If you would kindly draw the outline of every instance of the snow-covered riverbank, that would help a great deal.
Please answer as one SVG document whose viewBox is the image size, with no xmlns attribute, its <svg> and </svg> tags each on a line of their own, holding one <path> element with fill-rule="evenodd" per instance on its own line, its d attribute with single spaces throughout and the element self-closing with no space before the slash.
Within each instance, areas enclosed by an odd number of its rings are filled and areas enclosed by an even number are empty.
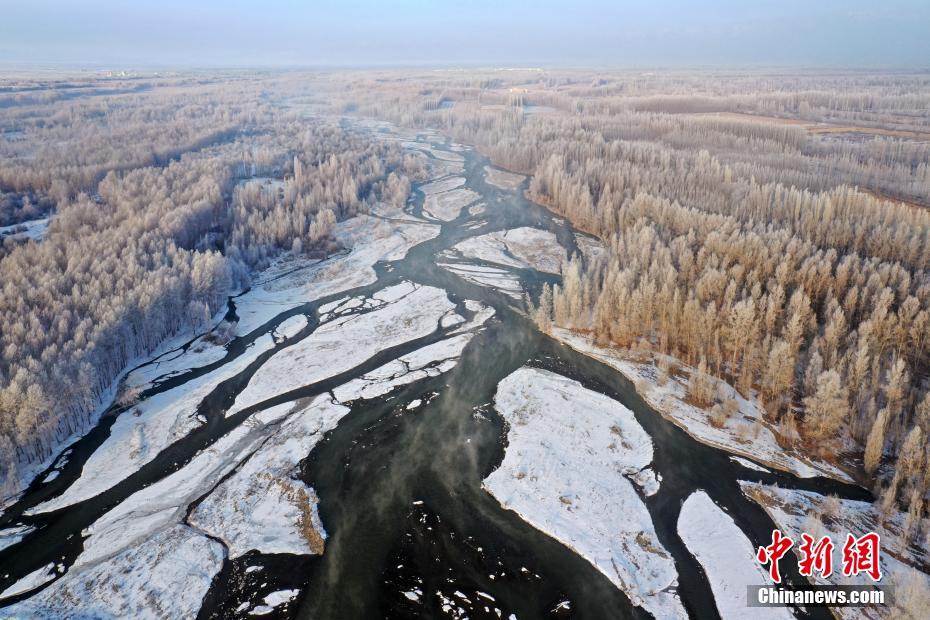
<svg viewBox="0 0 930 620">
<path fill-rule="evenodd" d="M 257 412 L 179 470 L 127 498 L 88 528 L 83 550 L 68 573 L 17 609 L 41 614 L 69 599 L 69 608 L 93 614 L 94 597 L 106 597 L 106 609 L 118 614 L 192 616 L 227 552 L 232 558 L 254 549 L 264 553 L 322 553 L 326 534 L 317 514 L 315 490 L 295 478 L 297 465 L 349 410 L 324 393 L 305 406 L 291 402 Z M 451 336 L 400 358 L 334 391 L 346 401 L 385 393 L 398 385 L 450 369 L 476 329 L 480 328 L 494 312 L 476 301 L 465 304 L 472 318 L 458 316 L 442 290 L 405 283 L 374 293 L 382 308 L 354 318 L 372 317 L 370 335 L 376 352 L 388 347 L 393 334 L 422 334 L 434 331 L 443 320 Z M 148 578 L 174 572 L 191 581 L 192 596 L 170 603 L 161 599 L 146 608 L 138 599 L 151 590 Z M 31 589 L 54 577 L 41 572 L 17 587 Z M 139 564 L 124 579 L 99 580 L 102 573 L 126 573 L 128 564 Z M 77 488 L 86 490 L 93 483 L 105 487 L 115 480 L 96 476 Z M 101 458 L 119 458 L 119 449 L 108 449 Z M 339 366 L 343 350 L 334 358 L 321 358 Z M 184 392 L 192 404 L 201 396 Z M 115 595 L 98 591 L 104 586 L 114 591 Z M 223 540 L 228 551 L 216 543 L 212 539 Z M 298 364 L 285 373 L 291 375 L 302 365 Z M 190 504 L 198 503 L 188 517 L 187 512 Z M 205 384 L 217 380 L 206 374 Z M 358 341 L 346 338 L 350 346 Z"/>
<path fill-rule="evenodd" d="M 853 481 L 849 475 L 831 464 L 788 451 L 777 442 L 775 434 L 763 418 L 761 408 L 757 402 L 743 398 L 733 387 L 721 381 L 717 381 L 717 393 L 720 400 L 734 400 L 738 407 L 738 413 L 730 417 L 719 427 L 712 424 L 709 412 L 686 402 L 686 384 L 680 378 L 669 376 L 652 363 L 634 361 L 623 350 L 597 346 L 590 337 L 555 327 L 550 334 L 563 343 L 616 369 L 633 382 L 637 390 L 653 408 L 699 441 L 804 478 L 823 476 L 843 481 Z M 687 366 L 678 364 L 686 373 L 691 370 Z"/>
<path fill-rule="evenodd" d="M 126 548 L 102 561 L 78 570 L 73 569 L 35 596 L 4 610 L 12 618 L 195 618 L 214 575 L 219 571 L 223 557 L 223 546 L 182 525 L 175 525 L 156 533 L 136 546 Z"/>
<path fill-rule="evenodd" d="M 325 536 L 316 514 L 313 490 L 289 477 L 297 463 L 348 410 L 322 396 L 303 407 L 290 404 L 257 413 L 204 450 L 178 471 L 133 494 L 97 520 L 85 533 L 84 549 L 66 574 L 39 594 L 12 610 L 46 614 L 64 604 L 76 613 L 95 616 L 95 609 L 136 617 L 193 617 L 227 551 L 206 533 L 228 541 L 233 556 L 255 547 L 299 553 L 316 550 L 312 542 Z M 196 518 L 187 519 L 188 506 L 205 496 Z M 171 596 L 171 587 L 186 591 L 183 597 Z"/>
<path fill-rule="evenodd" d="M 271 350 L 275 344 L 271 335 L 265 334 L 237 358 L 209 373 L 142 401 L 117 417 L 110 430 L 110 435 L 85 462 L 81 475 L 60 495 L 31 509 L 30 514 L 46 512 L 76 503 L 97 495 L 137 471 L 165 448 L 190 432 L 205 421 L 197 417 L 197 409 L 201 401 L 221 383 L 233 377 L 243 370 L 263 353 Z"/>
<path fill-rule="evenodd" d="M 394 261 L 402 259 L 411 248 L 438 235 L 439 225 L 413 221 L 398 221 L 363 215 L 359 215 L 336 225 L 336 239 L 349 250 L 324 261 L 286 256 L 260 275 L 260 280 L 247 293 L 235 298 L 236 310 L 238 317 L 237 334 L 242 335 L 249 333 L 282 312 L 328 295 L 371 284 L 376 281 L 374 266 L 378 261 Z"/>
<path fill-rule="evenodd" d="M 843 619 L 915 618 L 926 617 L 926 606 L 930 598 L 930 573 L 925 572 L 928 562 L 928 549 L 921 539 L 916 537 L 911 544 L 904 539 L 905 514 L 897 513 L 884 520 L 873 503 L 824 496 L 816 493 L 750 482 L 739 482 L 744 494 L 761 506 L 784 533 L 795 541 L 793 552 L 797 555 L 802 533 L 807 533 L 817 539 L 828 534 L 835 545 L 834 572 L 825 579 L 815 570 L 813 579 L 818 584 L 874 585 L 870 577 L 864 574 L 845 578 L 842 573 L 841 551 L 848 533 L 858 537 L 870 532 L 879 534 L 881 543 L 880 564 L 883 577 L 881 584 L 894 586 L 892 606 L 842 607 L 833 608 L 834 613 Z M 918 526 L 918 531 L 927 531 L 927 519 L 923 519 L 923 524 Z"/>
<path fill-rule="evenodd" d="M 93 497 L 134 472 L 157 455 L 160 451 L 201 424 L 195 413 L 199 402 L 220 383 L 236 375 L 263 353 L 274 347 L 276 339 L 266 334 L 257 339 L 245 353 L 214 371 L 143 402 L 118 417 L 106 441 L 87 461 L 80 477 L 61 495 L 32 509 L 32 513 L 47 512 Z M 438 226 L 421 224 L 385 224 L 382 220 L 360 216 L 340 224 L 340 235 L 348 242 L 350 238 L 356 244 L 348 254 L 320 263 L 314 260 L 286 258 L 264 273 L 263 283 L 237 299 L 238 333 L 247 333 L 285 310 L 329 294 L 375 281 L 373 266 L 378 260 L 399 260 L 414 245 L 438 234 Z M 168 357 L 162 361 L 145 366 L 129 376 L 128 384 L 142 387 L 160 378 L 221 359 L 225 352 L 223 347 L 204 343 L 200 349 L 194 344 L 184 352 Z M 278 336 L 285 337 L 294 333 L 307 323 L 305 317 L 294 317 L 280 327 Z M 391 233 L 387 236 L 375 238 L 374 230 L 386 226 Z"/>
</svg>

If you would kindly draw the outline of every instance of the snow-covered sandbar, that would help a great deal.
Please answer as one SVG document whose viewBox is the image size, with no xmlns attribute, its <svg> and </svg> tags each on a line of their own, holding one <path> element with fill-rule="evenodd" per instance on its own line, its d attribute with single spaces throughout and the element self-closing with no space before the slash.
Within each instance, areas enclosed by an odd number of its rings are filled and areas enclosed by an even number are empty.
<svg viewBox="0 0 930 620">
<path fill-rule="evenodd" d="M 658 540 L 649 512 L 629 478 L 648 467 L 654 454 L 651 440 L 626 407 L 603 395 L 586 389 L 577 382 L 547 371 L 523 367 L 500 382 L 493 404 L 506 421 L 508 445 L 502 465 L 484 480 L 484 487 L 506 508 L 511 509 L 536 528 L 556 538 L 590 562 L 628 596 L 632 602 L 660 618 L 683 618 L 688 617 L 675 591 L 678 576 L 673 559 Z"/>
<path fill-rule="evenodd" d="M 321 395 L 307 406 L 292 413 L 293 403 L 283 405 L 271 416 L 255 416 L 268 422 L 270 417 L 285 415 L 286 419 L 269 439 L 228 478 L 215 488 L 190 515 L 189 522 L 203 531 L 227 543 L 230 558 L 236 558 L 253 549 L 265 553 L 322 554 L 326 535 L 317 512 L 317 500 L 315 491 L 297 478 L 297 465 L 349 410 L 343 406 L 333 403 L 328 395 Z"/>
<path fill-rule="evenodd" d="M 466 239 L 454 246 L 454 250 L 462 254 L 465 258 L 481 260 L 508 267 L 533 269 L 546 273 L 559 274 L 566 254 L 553 233 L 532 227 L 522 227 L 514 229 L 494 232 Z"/>
<path fill-rule="evenodd" d="M 795 618 L 786 608 L 748 608 L 746 602 L 747 586 L 769 583 L 768 573 L 755 559 L 755 548 L 731 517 L 715 504 L 705 492 L 699 490 L 688 497 L 681 508 L 677 528 L 682 540 L 704 569 L 713 592 L 716 605 L 723 620 L 741 620 L 750 616 L 758 620 L 778 620 Z"/>
<path fill-rule="evenodd" d="M 509 271 L 492 267 L 459 263 L 448 263 L 444 262 L 437 264 L 443 268 L 471 283 L 493 289 L 514 299 L 520 299 L 523 290 L 519 279 L 516 275 Z"/>
<path fill-rule="evenodd" d="M 443 316 L 455 307 L 442 289 L 404 282 L 375 293 L 374 297 L 384 303 L 376 310 L 364 314 L 340 316 L 324 324 L 306 338 L 272 356 L 255 374 L 247 386 L 238 396 L 228 415 L 272 397 L 347 371 L 383 350 L 429 334 L 438 329 Z"/>
<path fill-rule="evenodd" d="M 161 531 L 137 546 L 128 548 L 101 562 L 83 568 L 73 568 L 53 584 L 30 598 L 4 610 L 12 618 L 195 618 L 213 578 L 223 563 L 223 550 L 220 544 L 198 534 L 186 526 L 178 525 Z"/>
<path fill-rule="evenodd" d="M 517 190 L 526 178 L 524 175 L 510 172 L 489 166 L 485 166 L 486 181 L 490 184 L 501 189 L 508 190 Z"/>
</svg>

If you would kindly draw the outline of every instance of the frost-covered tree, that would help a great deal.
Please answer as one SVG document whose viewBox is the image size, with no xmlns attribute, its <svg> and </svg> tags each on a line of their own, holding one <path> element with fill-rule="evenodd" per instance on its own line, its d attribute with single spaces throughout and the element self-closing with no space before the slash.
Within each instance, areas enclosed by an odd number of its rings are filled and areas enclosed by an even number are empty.
<svg viewBox="0 0 930 620">
<path fill-rule="evenodd" d="M 836 431 L 840 429 L 847 411 L 848 406 L 846 390 L 842 384 L 840 375 L 833 369 L 824 371 L 817 377 L 815 392 L 804 400 L 806 410 L 805 421 L 805 429 L 813 439 L 824 439 L 835 436 Z"/>
</svg>

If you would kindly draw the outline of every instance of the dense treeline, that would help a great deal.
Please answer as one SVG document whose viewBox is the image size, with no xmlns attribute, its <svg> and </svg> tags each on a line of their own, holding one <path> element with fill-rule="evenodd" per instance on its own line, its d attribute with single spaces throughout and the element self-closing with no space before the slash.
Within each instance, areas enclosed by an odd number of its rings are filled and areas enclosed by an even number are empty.
<svg viewBox="0 0 930 620">
<path fill-rule="evenodd" d="M 284 183 L 249 180 L 237 184 L 232 197 L 229 255 L 253 267 L 265 266 L 268 255 L 283 249 L 291 249 L 296 239 L 301 252 L 328 240 L 336 221 L 350 217 L 365 207 L 366 198 L 375 195 L 386 201 L 403 204 L 409 193 L 409 182 L 404 181 L 407 177 L 416 178 L 422 173 L 420 163 L 411 156 L 403 156 L 399 150 L 334 127 L 305 130 L 301 122 L 291 122 L 263 142 L 265 148 L 280 152 L 288 149 L 300 153 L 287 163 L 288 177 Z"/>
<path fill-rule="evenodd" d="M 334 248 L 333 226 L 382 196 L 389 201 L 405 200 L 410 186 L 404 173 L 418 174 L 418 163 L 403 158 L 400 149 L 317 119 L 303 120 L 296 114 L 249 101 L 259 88 L 253 83 L 244 93 L 202 88 L 74 102 L 56 103 L 44 110 L 7 108 L 3 122 L 25 128 L 24 137 L 8 148 L 18 151 L 0 166 L 0 186 L 10 193 L 40 195 L 56 205 L 46 240 L 16 244 L 0 256 L 0 450 L 0 490 L 5 495 L 18 489 L 34 465 L 49 457 L 64 438 L 88 429 L 100 408 L 113 397 L 114 382 L 132 361 L 153 351 L 168 336 L 207 328 L 215 314 L 224 310 L 228 294 L 248 283 L 248 274 L 284 250 L 324 253 Z"/>
<path fill-rule="evenodd" d="M 599 261 L 586 263 L 578 257 L 563 268 L 563 285 L 545 290 L 535 311 L 539 322 L 591 332 L 601 342 L 672 355 L 693 368 L 690 398 L 710 407 L 714 399 L 709 374 L 728 380 L 746 395 L 757 394 L 786 444 L 861 464 L 867 476 L 874 476 L 885 510 L 897 503 L 908 509 L 908 536 L 926 511 L 930 479 L 928 369 L 930 365 L 930 212 L 888 197 L 930 206 L 930 81 L 925 75 L 800 75 L 564 74 L 529 72 L 483 79 L 419 76 L 354 94 L 359 112 L 415 126 L 436 126 L 486 152 L 497 165 L 533 175 L 528 195 L 605 240 L 609 252 Z M 427 111 L 416 105 L 420 97 L 439 94 L 453 105 Z"/>
<path fill-rule="evenodd" d="M 883 450 L 908 467 L 895 469 L 894 479 L 885 490 L 885 502 L 919 495 L 915 516 L 921 516 L 929 482 L 925 437 L 930 428 L 930 401 L 925 380 L 930 349 L 930 281 L 925 270 L 816 243 L 775 223 L 704 212 L 643 193 L 622 205 L 617 228 L 609 234 L 607 259 L 584 269 L 577 260 L 565 270 L 564 282 L 544 300 L 541 321 L 591 332 L 602 342 L 669 354 L 702 371 L 728 380 L 746 395 L 757 392 L 773 422 L 780 423 L 785 440 L 802 442 L 809 450 L 829 455 L 859 446 L 865 450 L 866 473 L 876 473 Z M 713 398 L 696 390 L 691 397 L 711 406 Z M 832 222 L 822 219 L 820 228 L 829 228 Z M 773 210 L 789 208 L 773 201 Z"/>
</svg>

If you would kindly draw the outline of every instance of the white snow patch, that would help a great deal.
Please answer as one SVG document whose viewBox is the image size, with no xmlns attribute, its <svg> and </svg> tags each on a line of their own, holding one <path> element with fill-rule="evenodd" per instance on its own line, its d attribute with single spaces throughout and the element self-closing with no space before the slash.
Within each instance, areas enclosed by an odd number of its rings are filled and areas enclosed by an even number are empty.
<svg viewBox="0 0 930 620">
<path fill-rule="evenodd" d="M 441 150 L 433 148 L 429 151 L 438 159 L 450 162 L 464 162 L 464 157 L 459 154 Z"/>
<path fill-rule="evenodd" d="M 447 328 L 463 323 L 466 319 L 460 315 L 454 312 L 450 312 L 443 316 L 440 322 L 440 326 L 443 328 Z"/>
<path fill-rule="evenodd" d="M 261 424 L 270 424 L 275 422 L 286 416 L 295 409 L 295 402 L 286 402 L 254 413 L 245 423 L 250 424 L 254 424 L 257 422 Z"/>
<path fill-rule="evenodd" d="M 24 537 L 35 529 L 33 526 L 23 525 L 19 525 L 0 530 L 0 550 L 4 549 L 20 542 Z"/>
<path fill-rule="evenodd" d="M 494 315 L 494 309 L 472 300 L 466 300 L 466 308 L 475 313 L 472 319 L 467 321 L 460 316 L 462 326 L 450 333 L 457 335 L 426 346 L 394 360 L 361 377 L 355 379 L 333 391 L 337 401 L 344 403 L 359 399 L 370 399 L 387 393 L 396 387 L 447 372 L 453 368 L 465 347 L 479 328 Z M 407 405 L 408 410 L 420 405 L 422 401 L 418 399 Z"/>
<path fill-rule="evenodd" d="M 724 620 L 738 620 L 749 616 L 760 619 L 795 618 L 787 608 L 748 608 L 746 602 L 746 586 L 769 583 L 770 579 L 765 568 L 755 560 L 755 548 L 731 517 L 716 505 L 704 491 L 697 491 L 689 496 L 683 504 L 678 520 L 678 532 L 685 544 L 704 569 L 713 592 L 718 611 Z"/>
<path fill-rule="evenodd" d="M 350 409 L 330 402 L 328 395 L 321 395 L 305 408 L 290 415 L 260 449 L 202 501 L 189 517 L 189 523 L 228 544 L 230 558 L 236 558 L 253 549 L 263 554 L 281 553 L 304 554 L 320 554 L 325 534 L 317 512 L 317 499 L 314 490 L 295 477 L 298 463 L 309 454 L 325 433 L 333 428 Z M 311 529 L 319 536 L 304 535 Z"/>
<path fill-rule="evenodd" d="M 411 214 L 402 206 L 396 206 L 382 202 L 378 202 L 370 207 L 369 212 L 372 216 L 385 219 L 407 223 L 424 224 L 428 223 L 427 220 L 417 217 Z"/>
<path fill-rule="evenodd" d="M 42 241 L 48 234 L 49 217 L 39 219 L 31 220 L 11 225 L 0 227 L 0 242 L 7 237 L 17 239 L 31 239 L 35 241 Z"/>
<path fill-rule="evenodd" d="M 237 187 L 243 187 L 250 184 L 255 184 L 265 191 L 271 192 L 276 196 L 288 186 L 284 180 L 272 177 L 252 175 L 251 177 L 239 179 L 236 183 Z"/>
<path fill-rule="evenodd" d="M 238 320 L 236 327 L 236 335 L 245 335 L 272 319 L 280 313 L 312 300 L 304 289 L 306 284 L 318 278 L 317 273 L 325 269 L 325 265 L 332 265 L 347 258 L 347 253 L 337 255 L 324 261 L 303 256 L 295 256 L 288 253 L 280 257 L 270 267 L 252 277 L 253 283 L 250 289 L 234 298 Z M 332 293 L 338 293 L 342 288 L 335 287 Z M 326 295 L 325 290 L 319 297 Z M 350 284 L 345 288 L 350 288 L 354 285 Z"/>
<path fill-rule="evenodd" d="M 523 367 L 500 382 L 495 397 L 495 406 L 508 424 L 508 445 L 502 465 L 484 481 L 484 487 L 506 508 L 516 511 L 523 519 L 572 548 L 604 574 L 638 606 L 661 618 L 686 618 L 686 613 L 674 590 L 678 580 L 674 562 L 659 541 L 647 509 L 626 476 L 649 465 L 653 454 L 651 439 L 626 407 L 569 379 L 547 371 Z"/>
<path fill-rule="evenodd" d="M 203 367 L 223 358 L 227 352 L 225 346 L 211 342 L 209 333 L 196 338 L 186 349 L 173 349 L 153 358 L 151 362 L 134 370 L 127 375 L 125 383 L 127 387 L 142 389 L 149 387 L 155 380 L 163 379 L 180 374 L 191 369 Z"/>
<path fill-rule="evenodd" d="M 735 456 L 730 457 L 731 460 L 748 469 L 768 473 L 770 473 L 770 470 L 751 461 L 747 459 L 741 457 Z"/>
<path fill-rule="evenodd" d="M 428 144 L 423 142 L 405 141 L 401 143 L 403 147 L 422 151 L 430 154 L 437 159 L 444 161 L 459 163 L 464 162 L 463 156 L 457 153 L 440 150 L 432 147 Z"/>
<path fill-rule="evenodd" d="M 387 303 L 392 303 L 400 300 L 404 297 L 414 292 L 419 287 L 410 281 L 404 281 L 399 284 L 382 289 L 372 294 L 372 298 Z"/>
<path fill-rule="evenodd" d="M 93 618 L 191 618 L 196 616 L 213 578 L 223 565 L 223 550 L 220 544 L 196 533 L 186 526 L 175 525 L 99 563 L 88 566 L 75 566 L 66 574 L 36 595 L 4 610 L 13 617 L 58 618 L 66 610 L 70 617 Z"/>
<path fill-rule="evenodd" d="M 318 311 L 321 315 L 333 312 L 339 312 L 356 308 L 364 304 L 365 298 L 360 296 L 339 299 L 328 303 L 319 307 Z"/>
<path fill-rule="evenodd" d="M 477 301 L 467 300 L 465 302 L 466 309 L 474 313 L 471 319 L 450 333 L 457 334 L 472 330 L 479 326 L 483 326 L 486 322 L 494 316 L 496 312 L 493 307 L 489 306 Z"/>
<path fill-rule="evenodd" d="M 526 178 L 524 175 L 510 172 L 485 165 L 484 169 L 486 174 L 485 178 L 488 183 L 501 189 L 508 190 L 517 190 Z"/>
<path fill-rule="evenodd" d="M 480 194 L 465 188 L 461 188 L 438 193 L 427 194 L 424 203 L 423 212 L 434 219 L 450 222 L 458 218 L 462 210 L 480 198 Z"/>
<path fill-rule="evenodd" d="M 293 589 L 287 589 L 273 592 L 264 597 L 264 605 L 256 606 L 250 613 L 250 615 L 266 615 L 272 612 L 274 609 L 282 604 L 289 602 L 295 599 L 299 593 L 299 590 Z"/>
<path fill-rule="evenodd" d="M 427 377 L 436 376 L 448 371 L 456 365 L 456 361 L 473 334 L 461 334 L 429 345 L 394 360 L 333 390 L 336 400 L 345 403 L 360 399 L 368 399 L 377 397 L 387 393 L 401 385 L 406 385 Z"/>
<path fill-rule="evenodd" d="M 463 186 L 467 180 L 463 177 L 459 176 L 453 176 L 437 180 L 420 186 L 419 188 L 425 196 L 430 196 L 449 191 Z"/>
<path fill-rule="evenodd" d="M 474 284 L 495 289 L 504 294 L 515 299 L 520 299 L 522 291 L 519 279 L 509 271 L 483 266 L 452 263 L 439 263 L 439 266 Z"/>
<path fill-rule="evenodd" d="M 308 325 L 308 318 L 304 315 L 297 315 L 290 317 L 281 323 L 280 323 L 273 333 L 281 340 L 291 338 L 301 331 L 305 327 Z"/>
<path fill-rule="evenodd" d="M 530 268 L 542 272 L 556 274 L 561 273 L 561 266 L 566 256 L 564 249 L 560 246 L 554 233 L 531 227 L 521 227 L 516 229 L 492 232 L 481 236 L 468 238 L 455 245 L 453 249 L 459 252 L 466 258 L 482 260 L 504 266 L 518 268 Z"/>
<path fill-rule="evenodd" d="M 23 577 L 4 590 L 0 595 L 0 600 L 12 597 L 40 587 L 55 578 L 56 574 L 54 563 L 50 563 L 45 566 L 39 568 Z"/>
</svg>

